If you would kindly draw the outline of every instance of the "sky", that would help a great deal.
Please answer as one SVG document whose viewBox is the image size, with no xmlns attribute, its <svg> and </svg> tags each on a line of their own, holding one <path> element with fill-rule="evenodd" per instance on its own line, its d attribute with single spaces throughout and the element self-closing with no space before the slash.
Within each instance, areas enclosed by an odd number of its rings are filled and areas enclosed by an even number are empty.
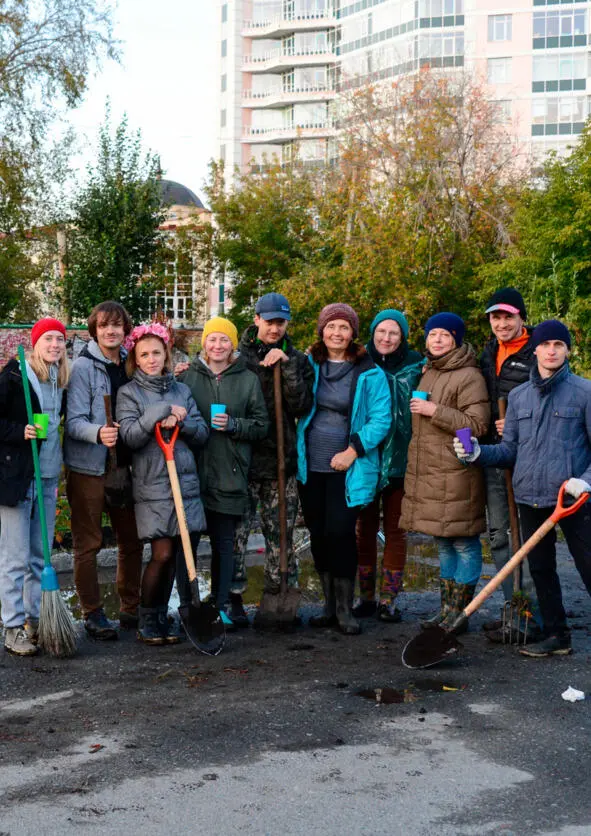
<svg viewBox="0 0 591 836">
<path fill-rule="evenodd" d="M 141 129 L 144 148 L 160 154 L 165 177 L 182 183 L 203 197 L 202 187 L 209 159 L 215 155 L 218 147 L 217 80 L 218 6 L 216 0 L 119 0 L 115 15 L 115 36 L 121 40 L 122 59 L 120 65 L 109 61 L 91 81 L 84 103 L 69 115 L 68 122 L 74 127 L 82 142 L 82 152 L 77 161 L 82 169 L 91 158 L 91 150 L 104 117 L 106 100 L 110 98 L 113 124 L 117 124 L 126 111 L 131 130 Z"/>
</svg>

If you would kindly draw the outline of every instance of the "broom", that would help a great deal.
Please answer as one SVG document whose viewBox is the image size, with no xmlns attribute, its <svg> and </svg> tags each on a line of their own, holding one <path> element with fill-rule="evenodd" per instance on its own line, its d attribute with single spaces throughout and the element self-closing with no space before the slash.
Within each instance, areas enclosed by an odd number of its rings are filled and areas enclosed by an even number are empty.
<svg viewBox="0 0 591 836">
<path fill-rule="evenodd" d="M 44 568 L 41 575 L 41 603 L 39 624 L 38 645 L 50 655 L 57 657 L 68 657 L 74 655 L 76 648 L 76 631 L 71 615 L 66 604 L 60 595 L 57 575 L 51 563 L 43 496 L 43 490 L 37 443 L 37 438 L 31 439 L 38 508 L 44 558 Z M 28 424 L 34 425 L 32 405 L 24 349 L 22 345 L 17 348 L 25 397 Z"/>
</svg>

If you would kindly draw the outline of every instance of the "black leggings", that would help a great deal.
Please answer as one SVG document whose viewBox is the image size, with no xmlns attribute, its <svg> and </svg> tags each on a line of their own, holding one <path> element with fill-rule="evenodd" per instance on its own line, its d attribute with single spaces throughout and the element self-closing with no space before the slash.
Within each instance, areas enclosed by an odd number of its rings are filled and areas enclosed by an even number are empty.
<svg viewBox="0 0 591 836">
<path fill-rule="evenodd" d="M 316 569 L 319 574 L 329 573 L 335 577 L 343 577 L 354 581 L 357 570 L 356 523 L 360 508 L 349 508 L 346 503 L 345 484 L 346 474 L 342 472 L 329 473 L 309 472 L 306 484 L 298 483 L 300 498 L 305 522 L 311 536 L 311 549 Z"/>
<path fill-rule="evenodd" d="M 143 573 L 141 587 L 141 607 L 152 608 L 167 605 L 169 600 L 174 580 L 175 570 L 175 554 L 178 538 L 159 538 L 151 541 L 151 558 Z"/>
</svg>

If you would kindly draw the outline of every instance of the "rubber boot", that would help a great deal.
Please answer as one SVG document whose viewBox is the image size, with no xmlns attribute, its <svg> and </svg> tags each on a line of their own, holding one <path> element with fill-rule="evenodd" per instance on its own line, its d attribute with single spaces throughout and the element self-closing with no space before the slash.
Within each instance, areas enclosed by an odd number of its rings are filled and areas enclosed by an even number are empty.
<svg viewBox="0 0 591 836">
<path fill-rule="evenodd" d="M 473 599 L 476 586 L 476 584 L 459 584 L 454 582 L 450 602 L 450 607 L 446 616 L 440 625 L 448 629 L 452 627 L 454 622 Z M 458 629 L 454 631 L 456 635 L 460 635 L 468 631 L 468 622 L 466 619 Z"/>
<path fill-rule="evenodd" d="M 383 567 L 382 572 L 380 598 L 377 613 L 378 620 L 389 623 L 399 623 L 402 619 L 402 615 L 396 604 L 397 598 L 403 588 L 403 570 L 390 570 Z"/>
<path fill-rule="evenodd" d="M 144 643 L 151 645 L 162 645 L 166 642 L 161 632 L 158 608 L 153 607 L 149 608 L 143 607 L 139 607 L 139 625 L 137 634 L 137 638 Z"/>
<path fill-rule="evenodd" d="M 335 593 L 333 579 L 332 575 L 328 573 L 319 573 L 320 578 L 325 598 L 325 602 L 323 614 L 319 616 L 312 616 L 309 620 L 310 626 L 318 628 L 327 628 L 335 626 L 338 624 L 336 613 Z"/>
<path fill-rule="evenodd" d="M 454 586 L 454 582 L 453 578 L 440 578 L 441 607 L 439 613 L 430 618 L 420 622 L 420 626 L 424 629 L 441 624 L 447 616 L 450 610 L 452 593 Z"/>
<path fill-rule="evenodd" d="M 169 644 L 177 644 L 181 641 L 179 635 L 173 630 L 168 618 L 168 605 L 164 605 L 157 607 L 158 622 L 160 630 L 160 634 L 164 640 L 164 643 Z"/>
<path fill-rule="evenodd" d="M 243 628 L 249 628 L 249 622 L 248 617 L 243 605 L 242 595 L 238 593 L 230 593 L 230 603 L 231 607 L 230 612 L 230 617 L 233 623 L 238 629 Z"/>
<path fill-rule="evenodd" d="M 361 631 L 361 626 L 358 621 L 354 618 L 352 611 L 354 587 L 354 580 L 347 578 L 334 578 L 334 585 L 336 604 L 336 612 L 339 629 L 346 635 L 358 635 Z"/>
</svg>

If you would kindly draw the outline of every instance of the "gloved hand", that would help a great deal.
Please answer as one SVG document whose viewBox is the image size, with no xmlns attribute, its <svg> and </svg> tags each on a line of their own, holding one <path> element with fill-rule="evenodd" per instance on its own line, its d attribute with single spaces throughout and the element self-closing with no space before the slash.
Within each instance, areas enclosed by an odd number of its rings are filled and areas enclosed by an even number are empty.
<svg viewBox="0 0 591 836">
<path fill-rule="evenodd" d="M 473 453 L 467 453 L 461 441 L 456 437 L 454 437 L 453 442 L 454 451 L 458 459 L 464 464 L 468 464 L 476 461 L 479 456 L 481 451 L 479 443 L 475 437 L 470 437 L 473 445 Z"/>
<path fill-rule="evenodd" d="M 568 480 L 565 487 L 565 492 L 567 493 L 575 499 L 577 499 L 584 493 L 591 493 L 591 486 L 585 481 L 579 478 L 575 478 L 573 477 Z"/>
</svg>

